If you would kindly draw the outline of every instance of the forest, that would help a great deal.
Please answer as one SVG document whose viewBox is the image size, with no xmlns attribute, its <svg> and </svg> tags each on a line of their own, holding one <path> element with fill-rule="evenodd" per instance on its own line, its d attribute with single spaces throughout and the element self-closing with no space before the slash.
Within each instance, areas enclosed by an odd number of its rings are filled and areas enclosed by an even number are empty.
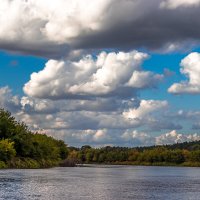
<svg viewBox="0 0 200 200">
<path fill-rule="evenodd" d="M 102 164 L 125 165 L 148 165 L 171 166 L 189 166 L 200 167 L 200 141 L 189 142 L 158 146 L 127 148 L 129 147 L 113 147 L 109 146 L 100 148 L 93 148 L 88 145 L 82 146 L 81 148 L 73 147 L 69 147 L 61 140 L 57 140 L 44 134 L 33 132 L 22 122 L 18 122 L 11 114 L 11 113 L 0 108 L 0 168 L 43 168 L 59 166 L 64 167 L 80 166 L 83 164 Z"/>
</svg>

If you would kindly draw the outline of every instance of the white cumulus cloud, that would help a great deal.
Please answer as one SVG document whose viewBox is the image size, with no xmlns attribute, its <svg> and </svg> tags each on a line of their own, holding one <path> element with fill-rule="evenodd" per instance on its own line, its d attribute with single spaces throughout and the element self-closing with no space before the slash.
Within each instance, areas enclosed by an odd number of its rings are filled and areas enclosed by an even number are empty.
<svg viewBox="0 0 200 200">
<path fill-rule="evenodd" d="M 143 71 L 141 67 L 142 62 L 149 56 L 147 54 L 134 51 L 128 53 L 122 52 L 117 53 L 113 52 L 108 53 L 104 52 L 100 53 L 96 59 L 89 55 L 76 62 L 68 61 L 61 61 L 51 60 L 47 62 L 45 68 L 41 71 L 37 73 L 33 73 L 29 82 L 24 85 L 24 92 L 28 95 L 32 97 L 56 99 L 84 98 L 88 98 L 88 96 L 130 96 L 134 95 L 134 91 L 141 89 L 154 87 L 163 79 L 163 75 L 154 74 L 151 72 Z"/>
<path fill-rule="evenodd" d="M 156 111 L 162 110 L 166 108 L 168 106 L 168 102 L 166 101 L 150 100 L 141 100 L 140 105 L 138 108 L 134 108 L 124 112 L 123 114 L 125 118 L 130 119 L 141 119 L 148 118 L 150 114 L 154 113 Z"/>
<path fill-rule="evenodd" d="M 193 141 L 197 141 L 200 140 L 200 135 L 196 133 L 194 134 L 185 135 L 183 134 L 177 133 L 177 131 L 175 130 L 173 130 L 170 132 L 156 137 L 156 145 L 169 144 L 180 143 L 188 141 L 189 142 Z"/>
<path fill-rule="evenodd" d="M 200 78 L 199 80 L 200 74 L 200 54 L 196 52 L 194 52 L 190 54 L 181 61 L 181 73 L 187 77 L 188 79 L 188 80 L 180 82 L 181 83 L 174 83 L 168 90 L 168 92 L 175 94 L 187 93 L 190 94 L 199 94 L 200 92 Z"/>
</svg>

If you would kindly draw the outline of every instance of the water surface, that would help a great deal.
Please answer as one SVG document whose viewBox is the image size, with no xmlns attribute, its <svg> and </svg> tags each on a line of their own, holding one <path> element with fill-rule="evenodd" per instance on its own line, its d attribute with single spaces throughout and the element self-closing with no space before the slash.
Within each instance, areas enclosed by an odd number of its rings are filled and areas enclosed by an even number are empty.
<svg viewBox="0 0 200 200">
<path fill-rule="evenodd" d="M 70 200 L 166 200 L 200 200 L 200 168 L 158 167 L 147 167 L 125 166 L 94 166 L 92 167 L 60 168 L 29 170 L 0 170 L 0 199 L 16 200 L 31 199 L 35 200 L 39 199 L 46 200 L 59 200 L 63 199 Z"/>
</svg>

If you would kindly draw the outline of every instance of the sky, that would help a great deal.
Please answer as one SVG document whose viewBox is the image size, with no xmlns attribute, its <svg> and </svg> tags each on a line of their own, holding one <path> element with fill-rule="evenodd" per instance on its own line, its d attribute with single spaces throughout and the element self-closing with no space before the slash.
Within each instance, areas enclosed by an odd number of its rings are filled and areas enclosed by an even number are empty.
<svg viewBox="0 0 200 200">
<path fill-rule="evenodd" d="M 10 111 L 18 120 L 23 121 L 29 126 L 31 130 L 46 134 L 65 141 L 70 146 L 75 146 L 79 147 L 86 144 L 96 147 L 107 146 L 143 146 L 169 144 L 180 142 L 200 140 L 200 23 L 199 19 L 200 7 L 200 0 L 94 0 L 59 0 L 55 1 L 39 0 L 0 0 L 0 107 Z"/>
</svg>

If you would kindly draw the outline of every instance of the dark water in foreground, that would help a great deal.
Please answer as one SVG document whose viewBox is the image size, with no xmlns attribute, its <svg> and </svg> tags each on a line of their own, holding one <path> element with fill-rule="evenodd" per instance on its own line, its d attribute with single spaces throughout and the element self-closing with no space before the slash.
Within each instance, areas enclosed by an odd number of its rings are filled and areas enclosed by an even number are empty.
<svg viewBox="0 0 200 200">
<path fill-rule="evenodd" d="M 58 200 L 139 200 L 200 200 L 200 168 L 187 168 L 165 167 L 146 167 L 124 166 L 98 166 L 94 167 L 60 168 L 32 170 L 0 170 L 0 199 L 11 199 L 20 200 L 27 199 Z"/>
</svg>

